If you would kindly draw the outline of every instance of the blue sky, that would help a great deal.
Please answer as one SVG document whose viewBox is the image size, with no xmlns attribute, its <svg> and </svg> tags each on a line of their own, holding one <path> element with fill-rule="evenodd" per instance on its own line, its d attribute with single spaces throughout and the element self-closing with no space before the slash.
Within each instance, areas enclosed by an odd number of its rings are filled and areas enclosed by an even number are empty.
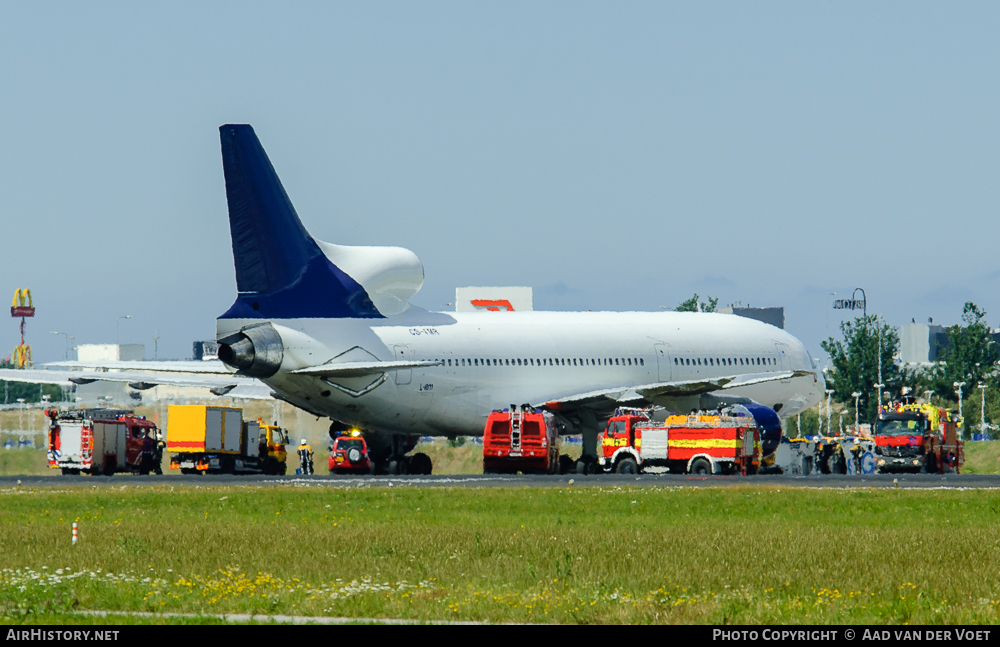
<svg viewBox="0 0 1000 647">
<path fill-rule="evenodd" d="M 235 289 L 217 127 L 228 122 L 253 123 L 306 227 L 319 239 L 345 244 L 401 245 L 415 250 L 428 278 L 415 304 L 442 309 L 459 285 L 531 285 L 538 309 L 654 310 L 673 306 L 694 292 L 753 305 L 785 305 L 787 327 L 819 355 L 819 341 L 841 321 L 829 301 L 864 286 L 870 307 L 893 323 L 957 321 L 966 299 L 980 303 L 1000 326 L 998 237 L 1000 6 L 995 3 L 846 2 L 830 3 L 459 3 L 4 3 L 0 7 L 0 212 L 5 244 L 0 259 L 0 295 L 30 286 L 39 312 L 27 331 L 38 361 L 62 359 L 67 331 L 77 343 L 113 342 L 119 314 L 122 341 L 144 343 L 151 357 L 153 331 L 160 330 L 160 357 L 188 357 L 192 340 L 213 337 L 214 319 L 234 301 Z M 0 326 L 0 350 L 8 354 L 17 341 L 17 321 Z"/>
</svg>

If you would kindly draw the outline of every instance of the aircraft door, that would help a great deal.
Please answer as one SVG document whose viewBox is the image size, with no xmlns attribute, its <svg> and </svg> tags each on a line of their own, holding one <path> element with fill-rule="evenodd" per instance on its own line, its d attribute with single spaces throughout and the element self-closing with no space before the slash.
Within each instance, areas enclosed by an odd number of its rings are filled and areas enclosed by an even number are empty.
<svg viewBox="0 0 1000 647">
<path fill-rule="evenodd" d="M 776 342 L 775 345 L 779 358 L 780 364 L 782 371 L 788 371 L 792 370 L 792 364 L 789 353 L 789 347 L 785 344 Z M 791 381 L 786 379 L 787 380 L 781 380 L 781 383 L 786 384 Z"/>
<path fill-rule="evenodd" d="M 412 369 L 407 368 L 405 369 L 397 369 L 395 373 L 395 383 L 398 385 L 407 385 L 411 383 L 412 375 Z M 405 345 L 395 345 L 394 349 L 395 361 L 409 361 L 408 347 Z"/>
<path fill-rule="evenodd" d="M 658 343 L 654 345 L 654 353 L 656 357 L 658 372 L 658 382 L 664 382 L 670 381 L 672 376 L 672 360 L 670 356 L 668 344 Z"/>
</svg>

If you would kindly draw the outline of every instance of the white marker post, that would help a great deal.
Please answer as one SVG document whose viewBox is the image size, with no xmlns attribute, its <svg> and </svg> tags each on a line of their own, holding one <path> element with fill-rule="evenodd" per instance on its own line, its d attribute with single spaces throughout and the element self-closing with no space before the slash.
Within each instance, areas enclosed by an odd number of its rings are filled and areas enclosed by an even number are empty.
<svg viewBox="0 0 1000 647">
<path fill-rule="evenodd" d="M 76 546 L 78 539 L 78 526 L 77 522 L 73 522 L 72 527 L 72 544 Z"/>
</svg>

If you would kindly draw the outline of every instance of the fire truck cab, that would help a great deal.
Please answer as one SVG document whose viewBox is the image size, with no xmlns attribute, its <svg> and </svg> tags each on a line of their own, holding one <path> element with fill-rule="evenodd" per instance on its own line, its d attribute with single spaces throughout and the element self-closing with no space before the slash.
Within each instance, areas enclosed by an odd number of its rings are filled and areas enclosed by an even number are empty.
<svg viewBox="0 0 1000 647">
<path fill-rule="evenodd" d="M 513 404 L 507 409 L 493 411 L 488 417 L 483 438 L 483 463 L 484 473 L 514 473 L 555 474 L 559 469 L 557 430 L 554 416 L 550 413 L 535 409 L 527 405 L 518 406 Z"/>
<path fill-rule="evenodd" d="M 878 472 L 922 472 L 935 473 L 958 472 L 964 462 L 964 443 L 958 439 L 957 425 L 949 411 L 927 404 L 896 404 L 885 405 L 879 412 L 874 431 L 875 466 Z"/>
</svg>

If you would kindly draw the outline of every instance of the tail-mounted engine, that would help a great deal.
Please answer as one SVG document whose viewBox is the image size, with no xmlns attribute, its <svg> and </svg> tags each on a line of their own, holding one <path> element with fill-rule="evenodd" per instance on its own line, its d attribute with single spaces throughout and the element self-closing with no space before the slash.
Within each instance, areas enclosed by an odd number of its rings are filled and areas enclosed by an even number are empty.
<svg viewBox="0 0 1000 647">
<path fill-rule="evenodd" d="M 219 341 L 218 357 L 227 365 L 237 368 L 241 374 L 253 377 L 262 378 L 273 376 L 279 369 L 283 360 L 284 348 L 280 334 L 269 324 L 264 324 L 247 328 L 238 333 L 229 336 Z"/>
</svg>

